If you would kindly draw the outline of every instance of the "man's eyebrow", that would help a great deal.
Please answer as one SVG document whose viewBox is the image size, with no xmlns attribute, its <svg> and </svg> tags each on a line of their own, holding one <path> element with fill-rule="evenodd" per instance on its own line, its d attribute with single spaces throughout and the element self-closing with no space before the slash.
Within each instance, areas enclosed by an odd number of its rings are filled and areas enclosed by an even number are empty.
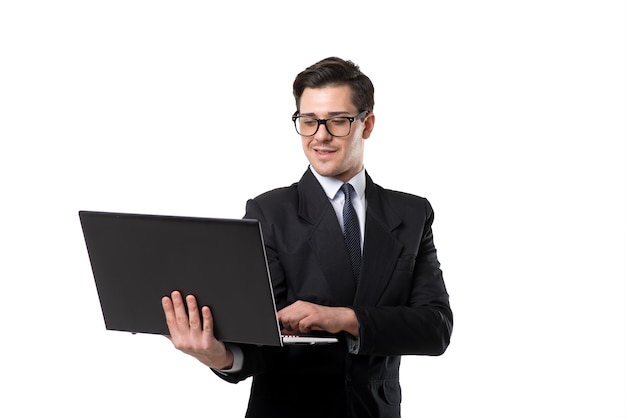
<svg viewBox="0 0 626 418">
<path fill-rule="evenodd" d="M 342 116 L 347 116 L 351 115 L 351 113 L 347 111 L 332 111 L 326 113 L 330 116 L 327 117 Z M 300 116 L 303 116 L 317 118 L 317 115 L 314 113 L 301 113 Z"/>
</svg>

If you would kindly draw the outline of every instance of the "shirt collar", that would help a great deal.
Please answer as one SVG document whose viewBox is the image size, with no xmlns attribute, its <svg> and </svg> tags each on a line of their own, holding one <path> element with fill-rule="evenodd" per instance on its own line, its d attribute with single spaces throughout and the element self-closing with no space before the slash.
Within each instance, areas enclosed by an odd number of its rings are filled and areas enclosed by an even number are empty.
<svg viewBox="0 0 626 418">
<path fill-rule="evenodd" d="M 310 166 L 312 172 L 322 187 L 329 199 L 333 200 L 336 196 L 343 184 L 341 181 L 333 177 L 329 177 L 323 176 L 316 172 L 314 168 Z M 353 187 L 356 192 L 358 198 L 363 198 L 365 191 L 366 180 L 364 167 L 361 171 L 348 181 Z"/>
</svg>

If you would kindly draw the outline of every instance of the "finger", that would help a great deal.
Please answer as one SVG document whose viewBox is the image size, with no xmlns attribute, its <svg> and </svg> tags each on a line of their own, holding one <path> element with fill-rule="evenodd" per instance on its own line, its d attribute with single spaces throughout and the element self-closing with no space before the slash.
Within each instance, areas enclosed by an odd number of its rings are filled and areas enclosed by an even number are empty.
<svg viewBox="0 0 626 418">
<path fill-rule="evenodd" d="M 283 309 L 277 313 L 277 316 L 281 329 L 288 331 L 290 331 L 291 327 L 291 324 L 287 317 L 287 316 Z"/>
<path fill-rule="evenodd" d="M 293 318 L 294 314 L 293 313 L 293 307 L 289 306 L 282 309 L 277 312 L 277 317 L 280 323 L 282 323 L 284 326 L 288 326 Z"/>
<path fill-rule="evenodd" d="M 189 317 L 188 321 L 190 329 L 196 331 L 200 331 L 201 326 L 200 315 L 198 310 L 198 306 L 195 297 L 192 295 L 188 295 L 186 298 L 187 306 Z"/>
<path fill-rule="evenodd" d="M 202 308 L 203 326 L 203 331 L 207 333 L 212 337 L 213 337 L 213 321 L 212 314 L 209 308 L 210 307 L 205 306 Z"/>
<path fill-rule="evenodd" d="M 174 310 L 171 299 L 167 296 L 162 297 L 162 306 L 164 311 L 166 322 L 170 335 L 176 334 L 177 330 L 176 325 L 176 320 Z"/>
<path fill-rule="evenodd" d="M 297 328 L 296 328 L 298 332 L 302 333 L 306 333 L 310 330 L 309 329 L 307 325 L 307 317 L 303 318 L 296 324 Z"/>
<path fill-rule="evenodd" d="M 173 304 L 175 316 L 175 320 L 178 326 L 184 329 L 189 327 L 189 322 L 184 303 L 181 294 L 177 291 L 173 291 L 171 297 Z"/>
<path fill-rule="evenodd" d="M 281 321 L 282 326 L 282 330 L 285 335 L 289 335 L 298 333 L 300 325 L 299 324 L 299 319 L 294 317 L 290 318 L 289 318 L 284 317 Z"/>
<path fill-rule="evenodd" d="M 174 314 L 171 300 L 168 296 L 164 296 L 163 298 L 162 296 L 162 307 L 167 318 L 168 315 L 171 316 Z"/>
<path fill-rule="evenodd" d="M 324 330 L 324 323 L 328 322 L 327 311 L 319 307 L 309 305 L 306 310 L 302 313 L 303 315 L 300 319 L 298 323 L 298 328 L 299 332 L 303 333 L 307 333 L 313 330 Z"/>
</svg>

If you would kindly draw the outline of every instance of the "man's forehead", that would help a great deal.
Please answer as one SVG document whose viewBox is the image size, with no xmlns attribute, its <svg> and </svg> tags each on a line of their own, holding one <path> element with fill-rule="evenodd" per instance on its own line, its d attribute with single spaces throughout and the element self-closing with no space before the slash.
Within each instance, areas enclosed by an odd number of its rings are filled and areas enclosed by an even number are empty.
<svg viewBox="0 0 626 418">
<path fill-rule="evenodd" d="M 329 86 L 318 88 L 305 88 L 300 99 L 300 113 L 316 113 L 320 112 L 331 113 L 351 113 L 356 110 L 352 100 L 352 95 L 351 88 L 346 85 Z"/>
</svg>

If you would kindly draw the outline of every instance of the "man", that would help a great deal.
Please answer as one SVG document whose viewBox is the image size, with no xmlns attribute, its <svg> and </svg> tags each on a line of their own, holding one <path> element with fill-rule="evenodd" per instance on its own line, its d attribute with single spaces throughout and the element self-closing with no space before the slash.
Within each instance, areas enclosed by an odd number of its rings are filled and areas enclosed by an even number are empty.
<svg viewBox="0 0 626 418">
<path fill-rule="evenodd" d="M 234 383 L 253 376 L 247 417 L 353 417 L 400 417 L 399 367 L 401 355 L 441 355 L 449 345 L 452 328 L 452 315 L 432 236 L 433 211 L 426 199 L 412 195 L 384 189 L 374 183 L 363 168 L 364 142 L 370 137 L 375 124 L 373 84 L 354 63 L 336 58 L 327 58 L 309 67 L 296 77 L 293 87 L 297 110 L 293 119 L 310 166 L 298 183 L 265 193 L 248 202 L 245 217 L 259 220 L 262 228 L 280 321 L 286 333 L 326 332 L 338 335 L 340 343 L 322 346 L 263 347 L 222 343 L 213 337 L 211 312 L 207 306 L 199 309 L 193 296 L 174 292 L 162 301 L 171 339 L 176 348 L 193 356 L 211 368 L 224 380 Z M 354 247 L 344 239 L 344 235 L 354 237 Z M 344 182 L 351 185 L 344 193 Z"/>
</svg>

